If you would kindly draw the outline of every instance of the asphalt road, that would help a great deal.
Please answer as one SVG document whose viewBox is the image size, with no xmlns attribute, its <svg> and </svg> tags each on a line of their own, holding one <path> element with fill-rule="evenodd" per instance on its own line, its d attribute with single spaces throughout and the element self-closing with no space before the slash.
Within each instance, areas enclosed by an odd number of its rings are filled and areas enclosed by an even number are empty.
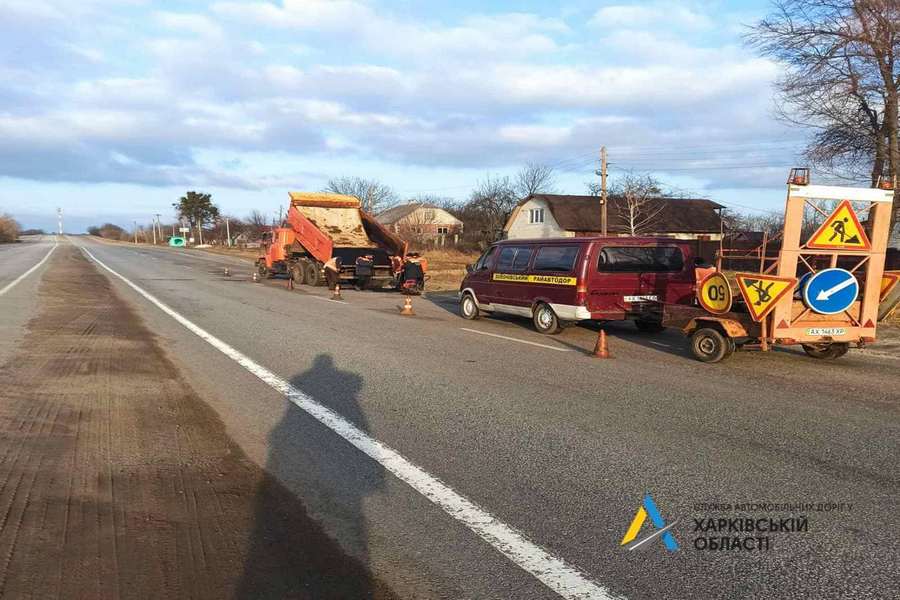
<svg viewBox="0 0 900 600">
<path fill-rule="evenodd" d="M 6 361 L 24 333 L 24 326 L 33 315 L 36 306 L 33 301 L 42 271 L 47 267 L 45 263 L 33 271 L 31 276 L 19 279 L 23 275 L 38 264 L 50 251 L 56 243 L 56 236 L 27 236 L 21 243 L 11 244 L 0 244 L 0 365 Z"/>
<path fill-rule="evenodd" d="M 900 362 L 888 353 L 852 351 L 840 361 L 823 363 L 796 352 L 740 353 L 718 366 L 695 362 L 678 332 L 639 334 L 629 323 L 609 326 L 612 361 L 589 358 L 597 329 L 576 326 L 555 337 L 539 336 L 522 320 L 489 318 L 470 323 L 456 316 L 452 297 L 416 298 L 416 317 L 399 317 L 397 294 L 345 291 L 345 303 L 330 302 L 324 288 L 287 291 L 282 280 L 253 285 L 246 261 L 202 253 L 98 243 L 87 238 L 71 238 L 73 242 L 175 311 L 399 453 L 614 596 L 630 598 L 883 598 L 900 596 L 897 499 L 900 488 Z M 233 442 L 289 490 L 325 532 L 402 598 L 558 598 L 557 594 L 442 509 L 119 280 L 111 276 L 113 288 L 132 306 L 200 397 L 216 412 Z M 806 519 L 806 530 L 769 534 L 769 550 L 697 550 L 712 537 L 759 536 L 758 532 L 696 531 L 695 519 Z M 631 552 L 618 544 L 648 492 L 680 547 L 671 553 L 658 538 Z M 39 270 L 0 301 L 7 331 L 25 317 L 7 318 L 8 310 L 19 311 Z M 48 247 L 37 243 L 15 263 L 37 262 Z M 0 258 L 2 278 L 26 270 Z M 823 503 L 844 504 L 839 510 L 817 510 Z M 647 523 L 638 538 L 654 532 Z"/>
</svg>

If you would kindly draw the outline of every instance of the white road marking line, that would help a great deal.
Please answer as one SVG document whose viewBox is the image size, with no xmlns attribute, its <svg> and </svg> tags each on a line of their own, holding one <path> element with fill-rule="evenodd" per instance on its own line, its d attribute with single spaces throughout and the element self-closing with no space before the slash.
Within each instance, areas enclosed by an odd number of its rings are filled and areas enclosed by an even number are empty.
<svg viewBox="0 0 900 600">
<path fill-rule="evenodd" d="M 0 296 L 2 296 L 36 270 L 46 262 L 55 250 L 58 244 L 54 244 L 49 251 L 39 262 L 0 290 Z"/>
<path fill-rule="evenodd" d="M 460 328 L 461 330 L 469 332 L 503 339 L 544 348 L 558 351 L 569 352 L 570 349 L 538 343 L 507 336 L 466 328 Z"/>
<path fill-rule="evenodd" d="M 151 303 L 202 339 L 283 395 L 294 404 L 353 445 L 471 530 L 498 551 L 559 595 L 569 600 L 611 600 L 617 597 L 576 568 L 526 538 L 524 534 L 500 521 L 494 516 L 394 450 L 361 430 L 337 413 L 319 403 L 301 390 L 195 324 L 96 258 L 82 246 L 83 251 L 98 265 L 122 281 Z"/>
</svg>

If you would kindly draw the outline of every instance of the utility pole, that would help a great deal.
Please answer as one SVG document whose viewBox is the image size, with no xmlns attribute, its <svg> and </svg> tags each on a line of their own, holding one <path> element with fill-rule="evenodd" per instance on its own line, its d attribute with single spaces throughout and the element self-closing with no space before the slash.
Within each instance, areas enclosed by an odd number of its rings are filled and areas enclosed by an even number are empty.
<svg viewBox="0 0 900 600">
<path fill-rule="evenodd" d="M 157 234 L 156 223 L 152 221 L 151 226 L 152 224 L 153 238 L 153 245 L 155 246 L 157 243 Z"/>
<path fill-rule="evenodd" d="M 228 217 L 225 217 L 226 233 L 227 243 L 227 247 L 231 247 L 230 226 Z"/>
<path fill-rule="evenodd" d="M 63 235 L 62 212 L 62 211 L 61 207 L 57 208 L 58 218 L 58 235 L 61 236 Z"/>
<path fill-rule="evenodd" d="M 608 233 L 608 215 L 607 206 L 608 202 L 607 187 L 607 151 L 605 146 L 603 146 L 600 151 L 601 169 L 600 167 L 601 187 L 601 234 L 606 237 Z"/>
<path fill-rule="evenodd" d="M 134 243 L 136 244 L 138 243 L 137 224 L 136 219 L 134 222 L 133 220 L 134 228 Z"/>
<path fill-rule="evenodd" d="M 158 228 L 159 236 L 160 241 L 163 241 L 164 236 L 162 231 L 160 218 L 161 214 L 157 213 L 156 215 L 155 213 L 156 221 L 156 225 L 154 225 Z"/>
</svg>

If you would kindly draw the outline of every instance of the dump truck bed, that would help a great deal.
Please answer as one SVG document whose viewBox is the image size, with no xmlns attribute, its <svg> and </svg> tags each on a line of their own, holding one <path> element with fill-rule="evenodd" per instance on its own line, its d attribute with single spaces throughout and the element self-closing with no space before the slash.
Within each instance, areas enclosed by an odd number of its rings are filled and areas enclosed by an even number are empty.
<svg viewBox="0 0 900 600">
<path fill-rule="evenodd" d="M 291 206 L 320 231 L 330 239 L 334 247 L 367 248 L 374 248 L 378 245 L 370 239 L 363 225 L 360 209 L 360 201 L 354 197 L 334 194 L 318 193 L 306 193 L 290 192 Z"/>
</svg>

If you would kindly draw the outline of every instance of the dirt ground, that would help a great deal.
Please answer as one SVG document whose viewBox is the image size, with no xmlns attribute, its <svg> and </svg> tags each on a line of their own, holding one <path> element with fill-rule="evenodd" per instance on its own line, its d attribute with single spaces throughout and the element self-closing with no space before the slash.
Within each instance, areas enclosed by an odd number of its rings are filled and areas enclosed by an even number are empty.
<svg viewBox="0 0 900 600">
<path fill-rule="evenodd" d="M 40 306 L 16 355 L 0 369 L 0 598 L 393 598 L 392 592 L 327 537 L 292 494 L 247 459 L 227 435 L 216 414 L 191 389 L 140 320 L 77 249 L 65 245 L 57 251 L 43 277 L 37 300 Z"/>
</svg>

